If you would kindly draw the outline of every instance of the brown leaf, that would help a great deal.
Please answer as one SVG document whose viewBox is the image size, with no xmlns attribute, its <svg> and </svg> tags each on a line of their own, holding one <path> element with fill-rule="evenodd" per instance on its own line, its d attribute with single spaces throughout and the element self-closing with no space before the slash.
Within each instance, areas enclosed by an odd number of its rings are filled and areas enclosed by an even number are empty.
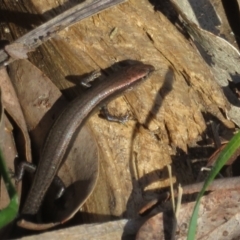
<svg viewBox="0 0 240 240">
<path fill-rule="evenodd" d="M 66 192 L 66 196 L 67 200 L 63 209 L 54 205 L 55 196 L 53 194 L 56 190 L 53 185 L 48 192 L 44 206 L 43 212 L 43 216 L 46 222 L 55 221 L 54 226 L 58 223 L 63 222 L 71 218 L 79 209 L 89 196 L 93 190 L 98 176 L 98 151 L 96 143 L 91 133 L 85 125 L 77 135 L 72 146 L 61 167 L 58 174 L 61 178 L 67 187 Z M 39 155 L 46 136 L 52 124 L 63 108 L 67 106 L 66 100 L 62 97 L 60 92 L 50 80 L 38 69 L 29 62 L 25 60 L 21 60 L 14 63 L 10 67 L 10 74 L 18 95 L 30 132 L 33 147 Z M 53 225 L 49 224 L 45 227 L 52 227 Z"/>
<path fill-rule="evenodd" d="M 5 69 L 0 69 L 0 84 L 2 90 L 3 88 L 2 95 L 2 102 L 3 106 L 5 110 L 9 115 L 11 119 L 8 119 L 8 115 L 4 114 L 3 117 L 3 121 L 0 136 L 1 134 L 1 150 L 2 148 L 4 158 L 6 162 L 7 167 L 11 172 L 15 172 L 14 161 L 18 154 L 15 146 L 20 144 L 23 150 L 23 154 L 19 156 L 31 162 L 31 157 L 30 140 L 28 134 L 27 127 L 14 89 L 7 73 Z M 0 207 L 2 208 L 6 206 L 9 202 L 9 198 L 5 188 L 5 184 L 1 180 L 1 192 Z M 14 128 L 20 130 L 21 134 L 17 136 L 20 138 L 14 140 L 13 132 Z M 21 184 L 18 184 L 17 189 L 19 196 L 21 196 Z M 14 123 L 14 127 L 13 127 L 12 123 Z"/>
<path fill-rule="evenodd" d="M 186 13 L 185 9 L 181 3 L 177 1 L 172 0 L 177 11 L 181 16 L 189 33 L 197 44 L 196 45 L 198 48 L 201 55 L 209 65 L 214 76 L 215 81 L 222 87 L 226 97 L 229 101 L 231 103 L 231 107 L 228 109 L 223 109 L 226 113 L 229 119 L 236 123 L 240 127 L 240 113 L 239 102 L 237 98 L 231 91 L 228 86 L 228 81 L 239 82 L 240 68 L 238 63 L 240 58 L 240 54 L 238 50 L 232 45 L 223 38 L 208 31 L 202 29 L 199 23 L 193 15 Z M 227 125 L 227 121 L 224 123 Z M 204 9 L 201 10 L 204 11 Z"/>
<path fill-rule="evenodd" d="M 11 58 L 16 59 L 26 59 L 28 58 L 27 53 L 29 52 L 29 48 L 28 50 L 24 45 L 25 44 L 19 43 L 12 43 L 12 44 L 5 46 L 4 50 L 8 53 Z"/>
<path fill-rule="evenodd" d="M 6 71 L 6 69 L 1 69 L 0 72 L 0 85 L 3 90 L 3 104 L 5 109 L 17 125 L 23 135 L 22 148 L 25 149 L 25 159 L 30 162 L 32 161 L 31 152 L 30 141 L 27 127 L 19 101 L 16 95 L 15 89 L 12 85 L 11 81 Z"/>
<path fill-rule="evenodd" d="M 196 239 L 232 239 L 237 236 L 240 236 L 240 228 L 235 225 L 239 225 L 239 222 L 235 219 L 238 219 L 238 212 L 240 211 L 239 198 L 240 190 L 222 190 L 218 191 L 215 191 L 206 196 L 203 197 L 201 201 L 199 214 L 198 217 L 198 225 Z M 171 232 L 172 225 L 166 224 L 164 214 L 168 214 L 169 209 L 171 208 L 169 204 L 163 208 L 165 208 L 164 213 L 159 213 L 155 215 L 145 222 L 139 231 L 136 238 L 137 240 L 144 239 L 165 239 L 164 233 Z M 177 230 L 176 235 L 177 239 L 186 239 L 189 221 L 192 213 L 195 202 L 182 204 L 179 214 L 179 217 L 177 225 Z"/>
</svg>

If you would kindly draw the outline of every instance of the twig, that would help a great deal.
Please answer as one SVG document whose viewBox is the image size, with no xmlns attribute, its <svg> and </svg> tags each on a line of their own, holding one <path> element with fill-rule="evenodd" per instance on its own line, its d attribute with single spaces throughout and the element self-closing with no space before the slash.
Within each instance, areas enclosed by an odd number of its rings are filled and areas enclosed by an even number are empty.
<svg viewBox="0 0 240 240">
<path fill-rule="evenodd" d="M 226 178 L 216 179 L 210 184 L 206 191 L 226 190 L 229 190 L 240 189 L 240 177 L 229 177 L 231 178 Z M 183 189 L 183 194 L 190 194 L 195 193 L 200 191 L 203 186 L 204 182 L 199 182 L 201 183 L 196 183 L 189 185 L 184 186 Z"/>
<path fill-rule="evenodd" d="M 1 68 L 16 60 L 16 59 L 27 58 L 27 53 L 34 50 L 37 47 L 54 36 L 58 32 L 71 25 L 81 20 L 94 15 L 110 7 L 114 6 L 118 4 L 127 1 L 125 0 L 87 0 L 81 3 L 70 9 L 64 12 L 58 16 L 43 24 L 21 37 L 14 42 L 6 46 L 4 50 L 0 50 L 0 68 Z"/>
</svg>

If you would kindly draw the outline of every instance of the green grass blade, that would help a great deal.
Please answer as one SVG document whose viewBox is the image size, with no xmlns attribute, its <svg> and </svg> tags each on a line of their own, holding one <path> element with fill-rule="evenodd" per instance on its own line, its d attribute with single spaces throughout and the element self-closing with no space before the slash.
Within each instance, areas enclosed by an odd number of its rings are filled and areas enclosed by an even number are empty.
<svg viewBox="0 0 240 240">
<path fill-rule="evenodd" d="M 11 181 L 11 179 L 9 175 L 9 173 L 2 155 L 2 151 L 0 149 L 0 172 L 5 184 L 8 194 L 9 194 L 10 202 L 8 206 L 0 211 L 0 229 L 4 226 L 11 222 L 16 216 L 18 212 L 18 198 L 17 193 Z"/>
<path fill-rule="evenodd" d="M 214 179 L 221 169 L 232 155 L 233 155 L 240 146 L 240 132 L 238 132 L 230 141 L 222 151 L 219 156 L 208 177 L 206 180 L 202 189 L 199 193 L 197 197 L 196 203 L 194 209 L 190 222 L 188 231 L 188 235 L 187 239 L 189 240 L 193 240 L 195 237 L 196 230 L 197 224 L 198 213 L 200 202 L 200 200 L 208 186 Z"/>
</svg>

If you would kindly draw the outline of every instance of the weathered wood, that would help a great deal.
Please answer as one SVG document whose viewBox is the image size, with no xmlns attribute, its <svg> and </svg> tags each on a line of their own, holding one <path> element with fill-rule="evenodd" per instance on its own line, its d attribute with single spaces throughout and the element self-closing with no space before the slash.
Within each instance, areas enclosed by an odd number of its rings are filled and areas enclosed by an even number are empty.
<svg viewBox="0 0 240 240">
<path fill-rule="evenodd" d="M 34 50 L 46 41 L 52 38 L 58 32 L 64 29 L 81 20 L 91 16 L 104 10 L 110 7 L 125 1 L 126 0 L 88 0 L 79 4 L 56 17 L 44 24 L 36 28 L 23 36 L 19 38 L 13 43 L 5 47 L 5 50 L 0 50 L 0 67 L 7 66 L 11 62 L 17 59 L 27 58 L 27 53 Z"/>
<path fill-rule="evenodd" d="M 169 185 L 168 175 L 165 166 L 174 160 L 174 176 L 181 182 L 193 182 L 195 178 L 194 173 L 183 152 L 188 150 L 188 144 L 197 140 L 206 130 L 206 125 L 202 112 L 211 114 L 224 126 L 233 127 L 232 123 L 225 118 L 220 110 L 228 108 L 229 104 L 226 100 L 221 89 L 214 80 L 212 73 L 196 49 L 161 12 L 155 12 L 152 5 L 146 0 L 129 0 L 129 1 L 78 23 L 58 33 L 55 38 L 40 46 L 36 52 L 30 54 L 30 60 L 46 74 L 61 89 L 72 88 L 64 92 L 69 99 L 73 98 L 78 91 L 66 79 L 74 80 L 85 74 L 97 69 L 105 69 L 120 61 L 128 59 L 138 60 L 154 65 L 156 70 L 149 80 L 133 92 L 117 99 L 108 106 L 112 114 L 120 115 L 130 111 L 133 119 L 124 125 L 108 122 L 95 115 L 89 120 L 88 125 L 94 133 L 101 153 L 100 166 L 100 176 L 95 190 L 83 208 L 83 218 L 85 222 L 100 222 L 117 218 L 134 218 L 145 200 L 153 197 L 156 191 Z M 38 9 L 45 8 L 50 2 L 32 0 L 33 5 L 38 5 Z"/>
<path fill-rule="evenodd" d="M 37 235 L 26 237 L 21 238 L 22 240 L 43 239 L 62 240 L 66 239 L 77 240 L 79 239 L 84 240 L 84 239 L 89 240 L 101 239 L 106 240 L 131 240 L 135 239 L 135 235 L 137 231 L 145 219 L 131 220 L 123 219 L 116 221 L 94 224 L 87 224 L 69 228 Z"/>
</svg>

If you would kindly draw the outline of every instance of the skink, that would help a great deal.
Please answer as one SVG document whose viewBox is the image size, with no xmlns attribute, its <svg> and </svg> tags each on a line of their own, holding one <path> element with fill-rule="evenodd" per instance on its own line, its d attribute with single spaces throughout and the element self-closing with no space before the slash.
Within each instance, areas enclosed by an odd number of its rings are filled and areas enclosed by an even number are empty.
<svg viewBox="0 0 240 240">
<path fill-rule="evenodd" d="M 153 66 L 140 63 L 135 63 L 119 71 L 108 77 L 103 81 L 94 83 L 93 86 L 82 95 L 78 97 L 69 104 L 66 109 L 62 112 L 53 125 L 46 140 L 34 178 L 33 182 L 22 210 L 22 214 L 28 214 L 33 215 L 37 213 L 40 207 L 45 195 L 57 172 L 66 152 L 72 138 L 76 130 L 80 128 L 88 118 L 97 108 L 127 91 L 129 91 L 148 77 L 150 73 L 154 71 L 154 67 Z"/>
</svg>

